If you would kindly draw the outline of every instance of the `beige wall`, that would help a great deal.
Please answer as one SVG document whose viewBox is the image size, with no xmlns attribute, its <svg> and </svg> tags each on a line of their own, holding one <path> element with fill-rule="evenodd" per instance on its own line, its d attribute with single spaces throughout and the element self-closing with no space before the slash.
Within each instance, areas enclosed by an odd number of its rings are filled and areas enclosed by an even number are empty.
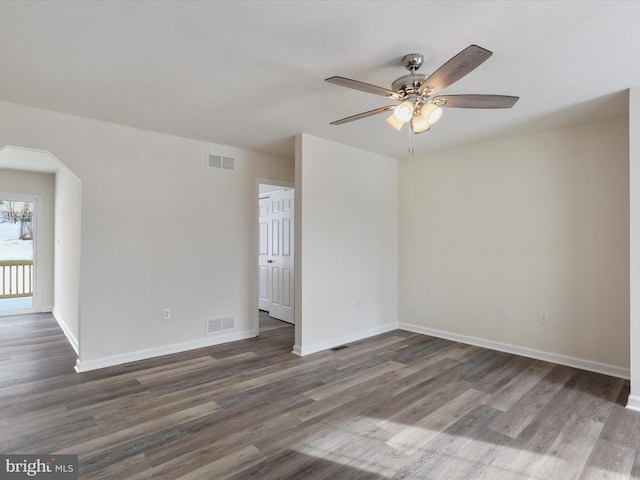
<svg viewBox="0 0 640 480">
<path fill-rule="evenodd" d="M 34 309 L 38 311 L 51 311 L 54 300 L 53 276 L 54 268 L 53 236 L 54 232 L 54 175 L 45 173 L 30 172 L 15 170 L 0 169 L 0 192 L 41 196 L 42 202 L 40 208 L 41 218 L 36 217 L 37 224 L 36 253 L 37 257 L 36 272 L 36 295 Z"/>
<path fill-rule="evenodd" d="M 301 243 L 296 245 L 298 306 L 296 322 L 301 331 L 297 336 L 298 353 L 305 354 L 320 350 L 395 328 L 397 320 L 398 197 L 397 160 L 303 134 L 297 138 L 296 173 L 296 234 Z"/>
<path fill-rule="evenodd" d="M 629 143 L 627 118 L 616 119 L 459 148 L 400 162 L 400 254 L 399 315 L 401 324 L 530 349 L 625 369 L 629 368 L 629 200 L 628 173 Z M 538 324 L 541 310 L 549 314 L 549 325 Z M 509 308 L 510 319 L 500 318 L 501 307 Z"/>
<path fill-rule="evenodd" d="M 311 352 L 402 325 L 486 340 L 629 369 L 629 139 L 627 118 L 617 119 L 465 147 L 402 162 L 307 135 L 299 135 L 296 146 L 297 320 L 296 345 L 300 353 Z M 294 165 L 292 160 L 0 102 L 0 145 L 15 145 L 51 151 L 82 181 L 81 210 L 65 209 L 71 218 L 80 215 L 82 241 L 77 280 L 80 292 L 80 308 L 76 313 L 69 301 L 69 330 L 79 335 L 81 368 L 89 368 L 255 334 L 255 310 L 257 306 L 256 237 L 257 177 L 293 181 Z M 204 319 L 225 315 L 236 316 L 235 337 L 205 337 Z M 205 169 L 207 152 L 236 156 L 236 172 Z M 549 326 L 538 325 L 539 311 L 549 312 Z M 171 307 L 172 320 L 162 320 L 162 307 Z M 509 307 L 511 319 L 500 319 L 500 307 Z M 61 246 L 75 245 L 65 237 L 62 226 Z M 78 183 L 69 192 L 78 194 Z"/>
<path fill-rule="evenodd" d="M 78 339 L 80 338 L 79 300 L 80 276 L 81 234 L 81 185 L 79 179 L 64 166 L 60 166 L 55 176 L 56 193 L 55 200 L 55 268 L 54 279 L 55 291 L 54 314 L 77 352 L 79 351 Z"/>
<path fill-rule="evenodd" d="M 255 335 L 257 307 L 257 177 L 293 181 L 293 160 L 66 115 L 8 103 L 0 103 L 0 145 L 14 145 L 50 151 L 82 181 L 79 336 L 81 369 L 85 369 Z M 235 315 L 236 330 L 224 336 L 205 336 L 205 318 Z M 236 157 L 236 172 L 205 168 L 208 152 Z M 172 319 L 162 320 L 162 307 L 171 307 Z"/>
<path fill-rule="evenodd" d="M 628 404 L 629 408 L 640 411 L 640 87 L 630 88 L 629 123 L 629 142 L 630 146 L 629 159 L 630 209 L 630 340 L 631 356 L 631 389 Z"/>
</svg>

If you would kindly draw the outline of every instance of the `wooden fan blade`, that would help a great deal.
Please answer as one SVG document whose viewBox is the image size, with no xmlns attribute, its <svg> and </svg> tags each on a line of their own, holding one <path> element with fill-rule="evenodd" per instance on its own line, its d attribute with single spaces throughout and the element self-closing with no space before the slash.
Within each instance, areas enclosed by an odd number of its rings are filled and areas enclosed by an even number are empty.
<svg viewBox="0 0 640 480">
<path fill-rule="evenodd" d="M 461 95 L 448 95 L 438 96 L 433 98 L 434 103 L 443 107 L 464 108 L 492 109 L 505 108 L 510 108 L 518 101 L 519 97 L 515 96 L 495 95 L 473 94 L 463 94 Z"/>
<path fill-rule="evenodd" d="M 465 76 L 476 68 L 491 56 L 492 52 L 476 45 L 470 45 L 448 61 L 426 79 L 418 90 L 421 95 L 424 94 L 428 87 L 432 88 L 427 94 L 432 95 L 452 84 Z"/>
<path fill-rule="evenodd" d="M 346 87 L 362 91 L 399 100 L 403 97 L 394 91 L 348 78 L 338 76 L 333 76 L 324 80 L 327 82 Z"/>
<path fill-rule="evenodd" d="M 348 117 L 329 123 L 332 125 L 339 125 L 371 116 L 387 111 L 394 109 L 396 105 L 391 105 L 379 108 Z"/>
</svg>

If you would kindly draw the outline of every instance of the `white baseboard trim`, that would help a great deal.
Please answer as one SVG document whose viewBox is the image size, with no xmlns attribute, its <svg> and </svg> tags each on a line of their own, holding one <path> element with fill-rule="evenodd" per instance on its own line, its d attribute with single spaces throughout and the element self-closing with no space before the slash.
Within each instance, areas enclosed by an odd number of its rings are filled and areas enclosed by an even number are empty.
<svg viewBox="0 0 640 480">
<path fill-rule="evenodd" d="M 40 307 L 35 310 L 39 313 L 52 313 L 54 308 L 55 307 L 50 306 L 46 306 L 44 307 Z"/>
<path fill-rule="evenodd" d="M 628 400 L 626 407 L 628 409 L 635 411 L 640 412 L 640 397 L 633 395 L 629 395 Z"/>
<path fill-rule="evenodd" d="M 616 377 L 626 379 L 630 379 L 630 370 L 622 367 L 564 355 L 519 346 L 500 342 L 443 331 L 412 324 L 403 323 L 399 323 L 398 328 L 404 330 L 412 332 L 436 337 L 495 350 L 559 364 Z"/>
<path fill-rule="evenodd" d="M 215 335 L 196 340 L 142 350 L 116 355 L 85 361 L 77 360 L 75 368 L 76 372 L 80 373 L 146 359 L 197 349 L 249 338 L 255 337 L 256 333 L 254 329 L 222 335 Z"/>
<path fill-rule="evenodd" d="M 391 331 L 397 329 L 398 327 L 397 323 L 390 323 L 385 325 L 354 334 L 317 343 L 307 346 L 302 346 L 294 345 L 292 353 L 300 356 L 304 356 L 326 350 L 349 343 L 353 342 Z"/>
<path fill-rule="evenodd" d="M 474 345 L 489 349 L 568 366 L 625 379 L 630 379 L 630 370 L 622 367 L 563 355 L 475 337 L 444 331 L 413 324 L 403 323 L 390 323 L 372 329 L 306 346 L 294 345 L 291 353 L 301 357 L 398 329 L 467 344 Z M 235 341 L 255 337 L 258 333 L 254 329 L 223 335 L 218 335 L 192 341 L 116 355 L 85 361 L 77 360 L 75 370 L 80 373 L 127 363 Z M 78 354 L 78 342 L 54 308 L 53 314 L 74 349 Z M 640 411 L 640 397 L 629 396 L 627 408 Z"/>
<path fill-rule="evenodd" d="M 57 322 L 61 328 L 67 339 L 77 355 L 79 355 L 79 342 L 71 331 L 62 317 L 58 311 L 54 308 L 52 308 L 51 312 Z"/>
</svg>

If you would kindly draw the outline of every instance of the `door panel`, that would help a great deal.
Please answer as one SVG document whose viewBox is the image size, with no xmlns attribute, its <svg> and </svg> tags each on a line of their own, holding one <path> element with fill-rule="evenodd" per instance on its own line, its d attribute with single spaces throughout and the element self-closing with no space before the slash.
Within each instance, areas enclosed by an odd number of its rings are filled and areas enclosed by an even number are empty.
<svg viewBox="0 0 640 480">
<path fill-rule="evenodd" d="M 272 247 L 271 255 L 275 256 L 279 255 L 280 249 L 280 223 L 279 219 L 273 219 L 271 223 L 272 238 L 271 249 Z"/>
<path fill-rule="evenodd" d="M 260 222 L 259 225 L 260 244 L 259 251 L 259 255 L 268 255 L 269 253 L 268 247 L 269 241 L 268 235 L 269 227 L 267 222 Z"/>
<path fill-rule="evenodd" d="M 291 256 L 291 242 L 292 238 L 291 225 L 291 221 L 285 217 L 282 221 L 282 231 L 283 229 L 282 238 L 282 256 Z"/>
<path fill-rule="evenodd" d="M 271 193 L 272 204 L 271 219 L 272 239 L 270 262 L 272 271 L 278 273 L 272 275 L 271 316 L 290 323 L 294 323 L 294 215 L 293 207 L 294 191 L 290 189 Z"/>
<path fill-rule="evenodd" d="M 292 300 L 293 300 L 291 296 L 293 291 L 292 286 L 292 269 L 283 269 L 282 272 L 282 295 L 283 293 L 282 306 L 284 308 L 293 308 Z"/>
<path fill-rule="evenodd" d="M 260 266 L 259 269 L 259 302 L 268 302 L 263 306 L 267 307 L 269 302 L 268 279 L 268 274 L 269 276 L 268 268 Z M 264 309 L 262 305 L 259 305 L 260 309 Z"/>
<path fill-rule="evenodd" d="M 271 225 L 269 216 L 270 206 L 270 199 L 259 199 L 259 309 L 263 310 L 270 311 L 271 307 L 270 293 L 271 289 L 270 285 L 271 279 L 269 268 L 271 264 L 268 261 L 270 257 Z"/>
<path fill-rule="evenodd" d="M 281 286 L 280 269 L 276 267 L 272 267 L 272 284 L 271 307 L 271 311 L 273 311 L 273 308 L 279 306 L 280 302 L 280 292 Z"/>
</svg>

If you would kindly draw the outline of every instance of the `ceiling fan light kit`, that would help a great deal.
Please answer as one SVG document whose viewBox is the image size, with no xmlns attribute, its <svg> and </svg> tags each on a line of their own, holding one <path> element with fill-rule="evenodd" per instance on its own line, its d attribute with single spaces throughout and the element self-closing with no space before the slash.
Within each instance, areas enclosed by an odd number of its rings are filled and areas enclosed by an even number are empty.
<svg viewBox="0 0 640 480">
<path fill-rule="evenodd" d="M 403 57 L 403 65 L 410 73 L 395 80 L 391 86 L 391 90 L 343 77 L 335 76 L 325 79 L 327 82 L 400 101 L 398 105 L 389 105 L 331 122 L 332 125 L 339 125 L 388 111 L 393 110 L 387 121 L 396 130 L 401 130 L 404 124 L 409 123 L 412 133 L 421 133 L 429 130 L 443 115 L 443 107 L 484 109 L 511 108 L 520 97 L 501 95 L 471 94 L 433 96 L 437 93 L 468 74 L 489 58 L 492 52 L 476 45 L 470 45 L 448 61 L 428 77 L 417 72 L 425 60 L 421 54 L 412 53 Z"/>
<path fill-rule="evenodd" d="M 426 119 L 427 122 L 432 125 L 439 121 L 442 116 L 443 112 L 442 108 L 432 103 L 422 104 L 421 111 L 421 116 Z"/>
<path fill-rule="evenodd" d="M 405 100 L 394 108 L 394 112 L 393 114 L 398 121 L 404 124 L 410 121 L 413 115 L 414 109 L 414 104 L 409 100 Z"/>
<path fill-rule="evenodd" d="M 427 109 L 421 108 L 414 114 L 411 120 L 411 128 L 414 133 L 421 133 L 430 129 L 431 125 L 436 122 L 431 122 L 430 123 L 428 113 L 425 117 L 424 113 Z"/>
<path fill-rule="evenodd" d="M 400 131 L 404 125 L 403 121 L 398 120 L 394 112 L 388 117 L 386 121 L 390 125 L 398 131 Z"/>
</svg>

